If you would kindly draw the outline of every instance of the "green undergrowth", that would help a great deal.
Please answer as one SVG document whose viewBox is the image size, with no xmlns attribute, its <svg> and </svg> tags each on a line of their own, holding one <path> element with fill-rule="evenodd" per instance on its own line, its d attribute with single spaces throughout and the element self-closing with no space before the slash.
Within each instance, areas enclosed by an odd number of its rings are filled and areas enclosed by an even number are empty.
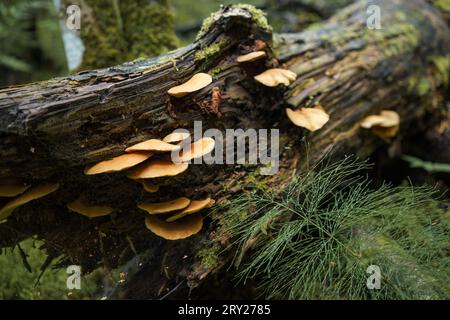
<svg viewBox="0 0 450 320">
<path fill-rule="evenodd" d="M 448 205 L 437 199 L 437 191 L 430 187 L 416 187 L 408 186 L 396 187 L 385 185 L 372 189 L 370 180 L 364 173 L 370 166 L 350 158 L 334 163 L 322 163 L 297 176 L 282 193 L 265 190 L 259 190 L 249 194 L 244 194 L 225 205 L 224 227 L 233 240 L 232 245 L 238 250 L 233 263 L 237 268 L 237 279 L 243 282 L 255 278 L 266 298 L 302 299 L 450 299 L 450 255 L 450 212 Z M 378 266 L 381 274 L 379 289 L 369 289 L 366 284 L 371 275 L 366 269 L 372 265 Z"/>
</svg>

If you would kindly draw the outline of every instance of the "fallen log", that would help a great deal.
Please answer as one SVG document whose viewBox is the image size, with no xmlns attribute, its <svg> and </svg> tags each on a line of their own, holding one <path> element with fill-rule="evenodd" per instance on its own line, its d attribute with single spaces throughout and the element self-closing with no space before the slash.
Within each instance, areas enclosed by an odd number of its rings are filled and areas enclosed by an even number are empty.
<svg viewBox="0 0 450 320">
<path fill-rule="evenodd" d="M 154 298 L 163 295 L 181 281 L 192 286 L 211 272 L 196 254 L 212 242 L 216 223 L 207 219 L 201 233 L 184 240 L 167 241 L 157 237 L 145 228 L 143 211 L 136 207 L 142 201 L 159 202 L 183 196 L 196 199 L 211 195 L 218 203 L 251 186 L 255 179 L 279 188 L 306 164 L 303 139 L 308 140 L 310 160 L 317 161 L 333 148 L 338 155 L 349 151 L 365 157 L 385 142 L 359 126 L 360 119 L 385 109 L 395 110 L 401 116 L 401 125 L 395 141 L 408 137 L 409 124 L 427 114 L 438 117 L 448 83 L 448 63 L 450 57 L 449 28 L 437 10 L 423 0 L 357 1 L 321 24 L 296 34 L 273 34 L 262 12 L 248 6 L 227 6 L 207 19 L 194 43 L 165 55 L 147 60 L 140 60 L 105 69 L 85 71 L 68 77 L 22 86 L 0 89 L 0 178 L 12 177 L 30 185 L 58 181 L 58 191 L 16 209 L 6 222 L 0 224 L 0 247 L 7 247 L 34 235 L 44 240 L 49 256 L 65 256 L 60 264 L 80 264 L 86 273 L 100 266 L 114 268 L 145 252 L 146 262 L 143 272 L 152 285 L 139 291 L 131 284 L 136 295 Z M 90 176 L 83 174 L 85 167 L 121 154 L 131 145 L 152 138 L 160 139 L 177 127 L 192 130 L 196 120 L 202 121 L 203 129 L 217 128 L 223 131 L 232 128 L 276 128 L 280 130 L 280 171 L 274 176 L 259 176 L 254 166 L 208 165 L 192 165 L 181 175 L 155 180 L 161 186 L 157 193 L 145 193 L 140 184 L 121 173 Z M 322 129 L 310 133 L 293 125 L 286 117 L 285 108 L 311 107 L 319 104 L 324 107 L 331 119 Z M 114 209 L 113 215 L 90 219 L 72 212 L 65 206 L 81 195 Z M 200 90 L 180 98 L 170 97 L 166 92 L 200 72 L 211 74 L 214 82 Z M 274 67 L 290 69 L 298 78 L 288 86 L 267 87 L 256 81 L 254 76 Z M 380 6 L 382 30 L 366 28 L 368 4 Z M 237 57 L 256 50 L 266 50 L 267 58 L 247 63 L 237 63 Z"/>
</svg>

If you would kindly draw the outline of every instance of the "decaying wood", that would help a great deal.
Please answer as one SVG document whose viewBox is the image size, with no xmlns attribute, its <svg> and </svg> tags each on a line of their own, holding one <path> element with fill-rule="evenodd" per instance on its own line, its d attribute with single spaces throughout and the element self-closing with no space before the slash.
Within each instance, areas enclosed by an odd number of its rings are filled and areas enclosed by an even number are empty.
<svg viewBox="0 0 450 320">
<path fill-rule="evenodd" d="M 193 44 L 157 58 L 132 62 L 106 69 L 87 71 L 68 77 L 0 90 L 0 177 L 16 177 L 30 184 L 48 181 L 58 181 L 62 187 L 56 193 L 17 209 L 7 222 L 0 224 L 0 247 L 11 246 L 23 239 L 35 235 L 46 242 L 47 251 L 54 256 L 64 254 L 66 262 L 81 264 L 86 272 L 102 265 L 111 268 L 124 263 L 137 254 L 145 252 L 146 262 L 144 272 L 150 285 L 142 294 L 148 297 L 163 295 L 182 280 L 191 285 L 210 272 L 197 259 L 196 252 L 214 237 L 215 223 L 207 220 L 202 233 L 186 240 L 168 242 L 156 237 L 144 227 L 145 213 L 135 206 L 142 200 L 158 202 L 182 196 L 193 198 L 210 196 L 220 201 L 245 188 L 245 177 L 255 171 L 247 167 L 227 165 L 193 165 L 180 176 L 158 180 L 160 191 L 151 194 L 144 192 L 141 185 L 120 173 L 86 177 L 83 173 L 84 166 L 121 154 L 130 145 L 151 138 L 161 138 L 176 128 L 192 129 L 194 120 L 203 120 L 203 128 L 280 128 L 281 167 L 278 175 L 258 178 L 269 184 L 286 182 L 305 163 L 301 140 L 306 137 L 310 146 L 310 159 L 319 159 L 330 150 L 368 155 L 377 147 L 386 144 L 367 130 L 360 129 L 358 123 L 364 117 L 384 109 L 397 110 L 402 120 L 398 141 L 406 136 L 411 122 L 428 114 L 435 114 L 442 101 L 446 86 L 433 60 L 450 54 L 450 32 L 439 12 L 422 0 L 377 0 L 369 2 L 380 6 L 382 14 L 382 30 L 369 30 L 366 26 L 366 1 L 360 1 L 344 9 L 323 24 L 297 34 L 273 34 L 257 12 L 247 7 L 226 7 L 219 11 Z M 285 115 L 284 108 L 310 107 L 320 103 L 330 115 L 330 121 L 317 132 L 309 133 L 292 125 Z M 65 205 L 82 195 L 116 209 L 112 216 L 90 220 L 69 211 Z M 294 71 L 298 77 L 289 87 L 267 88 L 254 80 L 254 76 L 271 67 L 282 67 Z M 179 99 L 169 97 L 166 90 L 185 81 L 198 72 L 210 73 L 214 80 L 212 84 L 198 92 Z M 251 63 L 237 64 L 236 57 L 261 47 L 265 43 L 268 57 Z"/>
</svg>

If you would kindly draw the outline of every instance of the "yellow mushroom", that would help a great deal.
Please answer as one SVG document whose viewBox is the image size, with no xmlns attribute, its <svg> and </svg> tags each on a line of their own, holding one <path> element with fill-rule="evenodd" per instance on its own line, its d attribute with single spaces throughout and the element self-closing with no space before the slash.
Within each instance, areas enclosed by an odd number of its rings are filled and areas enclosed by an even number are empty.
<svg viewBox="0 0 450 320">
<path fill-rule="evenodd" d="M 171 212 L 183 209 L 187 207 L 188 207 L 191 202 L 191 200 L 185 197 L 181 197 L 176 199 L 168 201 L 156 203 L 144 203 L 138 204 L 139 208 L 146 211 L 150 214 L 159 214 Z"/>
<path fill-rule="evenodd" d="M 125 150 L 126 152 L 145 151 L 165 152 L 169 152 L 179 150 L 181 146 L 170 144 L 161 140 L 155 139 L 151 139 L 134 145 L 130 147 Z"/>
<path fill-rule="evenodd" d="M 14 197 L 26 191 L 30 186 L 31 185 L 26 185 L 14 179 L 3 179 L 3 180 L 0 184 L 0 197 Z"/>
<path fill-rule="evenodd" d="M 166 219 L 167 222 L 173 222 L 182 218 L 185 216 L 198 212 L 206 208 L 209 208 L 213 206 L 215 202 L 216 201 L 210 198 L 206 198 L 208 199 L 200 200 L 192 200 L 189 205 L 181 211 Z"/>
<path fill-rule="evenodd" d="M 266 86 L 273 87 L 277 86 L 280 84 L 287 86 L 291 84 L 296 79 L 297 75 L 293 72 L 289 70 L 277 68 L 272 68 L 274 69 L 269 69 L 258 75 L 254 77 L 256 80 Z"/>
<path fill-rule="evenodd" d="M 190 134 L 187 132 L 174 132 L 168 135 L 163 138 L 163 141 L 169 143 L 175 143 L 183 141 L 190 137 Z"/>
<path fill-rule="evenodd" d="M 295 111 L 289 108 L 286 108 L 286 113 L 288 117 L 296 126 L 303 127 L 311 131 L 315 131 L 323 127 L 330 119 L 329 115 L 325 112 L 321 106 L 317 106 L 313 108 L 301 108 Z"/>
<path fill-rule="evenodd" d="M 103 161 L 92 166 L 86 168 L 84 172 L 87 175 L 93 175 L 103 173 L 115 172 L 124 170 L 132 167 L 146 160 L 151 157 L 152 153 L 129 153 L 114 158 L 109 160 Z"/>
<path fill-rule="evenodd" d="M 0 220 L 4 219 L 11 215 L 14 210 L 15 209 L 31 201 L 44 197 L 49 194 L 56 191 L 59 187 L 59 183 L 50 183 L 48 184 L 44 184 L 29 188 L 28 190 L 19 196 L 10 201 L 4 206 L 0 210 Z"/>
<path fill-rule="evenodd" d="M 150 159 L 149 161 L 138 168 L 134 169 L 128 176 L 129 178 L 134 179 L 145 179 L 161 177 L 168 176 L 174 176 L 179 174 L 185 171 L 188 167 L 188 163 L 172 163 L 172 162 L 160 159 Z"/>
<path fill-rule="evenodd" d="M 240 55 L 236 60 L 238 63 L 249 62 L 255 61 L 263 58 L 266 56 L 266 52 L 264 51 L 255 51 L 244 55 Z"/>
<path fill-rule="evenodd" d="M 159 189 L 159 185 L 150 183 L 151 182 L 145 181 L 140 181 L 143 186 L 143 187 L 146 192 L 153 193 L 157 192 Z"/>
<path fill-rule="evenodd" d="M 203 73 L 197 73 L 190 79 L 186 82 L 178 86 L 176 86 L 168 90 L 168 94 L 175 97 L 179 98 L 184 96 L 188 94 L 202 89 L 212 83 L 212 78 L 209 74 Z"/>
<path fill-rule="evenodd" d="M 214 149 L 215 143 L 214 139 L 208 137 L 204 137 L 187 146 L 181 151 L 179 156 L 177 160 L 181 162 L 187 162 L 193 159 L 199 158 L 209 153 Z"/>
<path fill-rule="evenodd" d="M 386 141 L 393 137 L 398 133 L 400 122 L 400 117 L 398 113 L 394 111 L 390 110 L 382 110 L 379 115 L 370 115 L 365 117 L 360 123 L 360 127 L 367 129 L 371 128 L 373 133 Z"/>
<path fill-rule="evenodd" d="M 75 212 L 90 218 L 99 217 L 108 215 L 112 213 L 114 209 L 110 207 L 106 206 L 97 206 L 86 203 L 82 197 L 81 197 L 76 200 L 68 204 L 67 203 L 67 208 Z"/>
<path fill-rule="evenodd" d="M 202 229 L 203 225 L 203 220 L 202 215 L 198 214 L 196 215 L 191 215 L 175 222 L 169 223 L 161 220 L 154 216 L 148 215 L 145 220 L 146 227 L 151 231 L 157 235 L 165 239 L 170 240 L 175 240 L 184 239 L 189 237 L 197 233 Z"/>
</svg>

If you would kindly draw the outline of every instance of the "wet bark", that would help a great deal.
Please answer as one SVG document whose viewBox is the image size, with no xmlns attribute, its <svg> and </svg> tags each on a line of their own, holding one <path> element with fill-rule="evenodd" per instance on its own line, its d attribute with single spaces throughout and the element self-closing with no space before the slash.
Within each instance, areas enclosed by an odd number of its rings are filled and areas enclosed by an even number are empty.
<svg viewBox="0 0 450 320">
<path fill-rule="evenodd" d="M 309 143 L 309 158 L 315 161 L 333 149 L 336 155 L 351 152 L 365 157 L 386 142 L 359 128 L 358 122 L 365 116 L 386 109 L 396 110 L 402 116 L 401 129 L 396 139 L 397 143 L 407 136 L 410 123 L 427 115 L 434 118 L 442 104 L 447 84 L 441 68 L 437 67 L 435 59 L 450 56 L 449 29 L 438 11 L 422 0 L 370 1 L 380 7 L 382 14 L 382 30 L 371 30 L 366 27 L 366 1 L 360 1 L 344 9 L 322 24 L 296 34 L 273 34 L 258 11 L 244 7 L 224 7 L 202 30 L 198 38 L 193 44 L 157 58 L 132 62 L 106 69 L 87 71 L 68 77 L 0 90 L 0 176 L 19 178 L 32 185 L 47 181 L 57 181 L 62 185 L 56 193 L 17 209 L 7 222 L 0 225 L 0 247 L 12 246 L 17 242 L 33 235 L 45 240 L 49 255 L 65 255 L 64 261 L 82 265 L 86 272 L 102 265 L 112 269 L 139 254 L 145 262 L 140 274 L 151 286 L 143 287 L 139 281 L 130 284 L 132 296 L 153 297 L 162 296 L 179 283 L 192 286 L 211 272 L 196 256 L 196 252 L 214 241 L 216 222 L 207 218 L 202 233 L 183 241 L 169 242 L 156 237 L 144 227 L 144 212 L 136 208 L 136 203 L 145 200 L 158 202 L 182 196 L 193 198 L 211 196 L 220 202 L 249 187 L 255 176 L 255 168 L 251 166 L 211 165 L 192 165 L 180 176 L 154 181 L 161 185 L 160 192 L 153 194 L 145 193 L 140 184 L 127 178 L 121 173 L 85 177 L 83 170 L 85 166 L 123 153 L 126 147 L 149 138 L 161 138 L 176 128 L 192 129 L 194 120 L 202 120 L 203 129 L 214 128 L 278 128 L 280 132 L 281 168 L 275 176 L 257 176 L 263 183 L 280 188 L 305 164 L 304 139 Z M 325 107 L 331 118 L 326 126 L 314 133 L 292 126 L 283 109 L 312 106 L 318 103 Z M 65 205 L 81 195 L 116 209 L 113 215 L 90 220 L 70 212 Z M 169 97 L 166 90 L 185 81 L 198 71 L 213 74 L 213 83 L 200 91 L 179 99 Z M 289 68 L 299 76 L 289 87 L 268 88 L 255 81 L 253 76 L 271 67 Z M 237 56 L 259 48 L 262 42 L 266 44 L 268 59 L 246 64 L 235 63 Z M 222 92 L 218 112 L 211 107 L 212 92 L 216 86 Z"/>
</svg>

